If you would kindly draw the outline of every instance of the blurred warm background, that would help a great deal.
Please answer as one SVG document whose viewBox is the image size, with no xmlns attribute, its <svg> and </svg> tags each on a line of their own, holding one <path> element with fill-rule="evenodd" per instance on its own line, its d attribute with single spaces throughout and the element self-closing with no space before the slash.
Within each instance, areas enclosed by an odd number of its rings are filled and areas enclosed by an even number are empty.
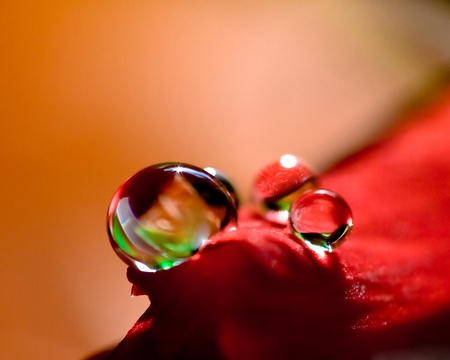
<svg viewBox="0 0 450 360">
<path fill-rule="evenodd" d="M 0 8 L 0 57 L 1 185 L 0 215 L 1 261 L 0 359 L 78 359 L 118 341 L 147 306 L 145 298 L 130 298 L 124 265 L 112 252 L 105 231 L 105 212 L 112 194 L 126 178 L 147 165 L 168 160 L 218 167 L 232 178 L 245 200 L 249 198 L 252 176 L 262 164 L 287 152 L 303 156 L 320 171 L 363 146 L 388 128 L 403 105 L 450 61 L 450 9 L 444 1 L 325 1 L 133 1 L 2 1 Z"/>
</svg>

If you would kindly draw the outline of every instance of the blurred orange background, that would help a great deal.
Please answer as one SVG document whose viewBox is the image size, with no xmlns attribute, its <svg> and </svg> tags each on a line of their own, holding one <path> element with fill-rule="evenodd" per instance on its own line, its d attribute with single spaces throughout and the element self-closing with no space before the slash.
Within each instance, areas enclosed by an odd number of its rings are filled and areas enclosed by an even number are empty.
<svg viewBox="0 0 450 360">
<path fill-rule="evenodd" d="M 302 156 L 321 171 L 371 141 L 388 127 L 400 105 L 425 82 L 429 75 L 449 61 L 449 10 L 442 2 L 378 2 L 345 0 L 338 2 L 252 1 L 39 1 L 4 1 L 0 6 L 1 84 L 0 111 L 2 135 L 0 158 L 2 167 L 1 185 L 0 232 L 2 245 L 0 359 L 78 359 L 120 340 L 148 304 L 146 298 L 129 298 L 130 287 L 125 276 L 126 267 L 111 250 L 105 231 L 106 208 L 116 188 L 128 177 L 145 166 L 164 161 L 182 161 L 201 166 L 215 166 L 231 177 L 244 199 L 250 198 L 252 177 L 263 164 L 287 152 Z"/>
</svg>

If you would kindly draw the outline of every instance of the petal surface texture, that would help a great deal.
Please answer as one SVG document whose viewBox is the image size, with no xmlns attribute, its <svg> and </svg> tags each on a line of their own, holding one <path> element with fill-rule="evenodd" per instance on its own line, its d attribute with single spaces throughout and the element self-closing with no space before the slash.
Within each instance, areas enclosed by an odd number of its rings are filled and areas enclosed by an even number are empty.
<svg viewBox="0 0 450 360">
<path fill-rule="evenodd" d="M 449 347 L 450 339 L 450 90 L 438 101 L 416 113 L 389 135 L 344 161 L 319 178 L 319 186 L 339 192 L 352 208 L 355 225 L 352 234 L 345 244 L 329 254 L 317 253 L 297 243 L 288 227 L 274 225 L 260 217 L 253 208 L 240 209 L 238 230 L 219 234 L 195 257 L 175 268 L 155 273 L 143 273 L 129 269 L 128 278 L 140 292 L 149 295 L 151 306 L 111 355 L 111 359 L 366 359 L 379 352 L 423 346 L 443 345 Z"/>
</svg>

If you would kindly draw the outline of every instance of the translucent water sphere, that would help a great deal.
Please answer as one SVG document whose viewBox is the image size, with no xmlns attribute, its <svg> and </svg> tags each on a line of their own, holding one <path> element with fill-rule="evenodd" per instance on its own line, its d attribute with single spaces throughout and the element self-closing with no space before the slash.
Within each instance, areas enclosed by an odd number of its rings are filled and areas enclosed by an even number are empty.
<svg viewBox="0 0 450 360">
<path fill-rule="evenodd" d="M 322 189 L 308 191 L 293 202 L 290 212 L 289 221 L 292 230 L 300 240 L 304 241 L 307 245 L 316 250 L 321 249 L 330 252 L 342 243 L 350 233 L 353 225 L 352 213 L 350 208 L 346 201 L 339 195 L 331 191 Z"/>
<path fill-rule="evenodd" d="M 265 218 L 275 223 L 283 225 L 288 223 L 289 211 L 292 204 L 296 199 L 306 191 L 315 188 L 315 177 L 311 169 L 299 158 L 289 154 L 283 156 L 277 161 L 270 163 L 263 167 L 256 177 L 254 185 L 254 198 L 260 211 Z"/>
<path fill-rule="evenodd" d="M 117 190 L 109 206 L 107 217 L 108 232 L 112 246 L 119 257 L 127 263 L 143 271 L 153 271 L 170 268 L 187 260 L 213 235 L 224 229 L 235 225 L 237 217 L 236 207 L 228 192 L 218 179 L 202 169 L 187 164 L 177 163 L 164 163 L 145 168 L 131 177 Z"/>
</svg>

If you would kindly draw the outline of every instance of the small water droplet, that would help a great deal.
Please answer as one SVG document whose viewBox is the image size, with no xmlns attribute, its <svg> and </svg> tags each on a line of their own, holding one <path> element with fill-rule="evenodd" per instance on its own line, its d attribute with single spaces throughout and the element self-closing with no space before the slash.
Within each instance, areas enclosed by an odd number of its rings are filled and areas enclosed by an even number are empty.
<svg viewBox="0 0 450 360">
<path fill-rule="evenodd" d="M 300 159 L 292 155 L 287 154 L 282 156 L 279 160 L 268 164 L 262 168 L 255 179 L 254 190 L 254 198 L 261 212 L 265 218 L 275 223 L 283 225 L 288 223 L 288 213 L 293 202 L 306 191 L 315 188 L 315 177 L 310 168 Z"/>
<path fill-rule="evenodd" d="M 331 191 L 322 189 L 307 191 L 295 201 L 293 203 L 291 208 L 289 220 L 292 231 L 309 246 L 313 249 L 317 247 L 330 252 L 344 241 L 351 231 L 353 224 L 351 209 L 345 200 L 337 194 Z"/>
</svg>

